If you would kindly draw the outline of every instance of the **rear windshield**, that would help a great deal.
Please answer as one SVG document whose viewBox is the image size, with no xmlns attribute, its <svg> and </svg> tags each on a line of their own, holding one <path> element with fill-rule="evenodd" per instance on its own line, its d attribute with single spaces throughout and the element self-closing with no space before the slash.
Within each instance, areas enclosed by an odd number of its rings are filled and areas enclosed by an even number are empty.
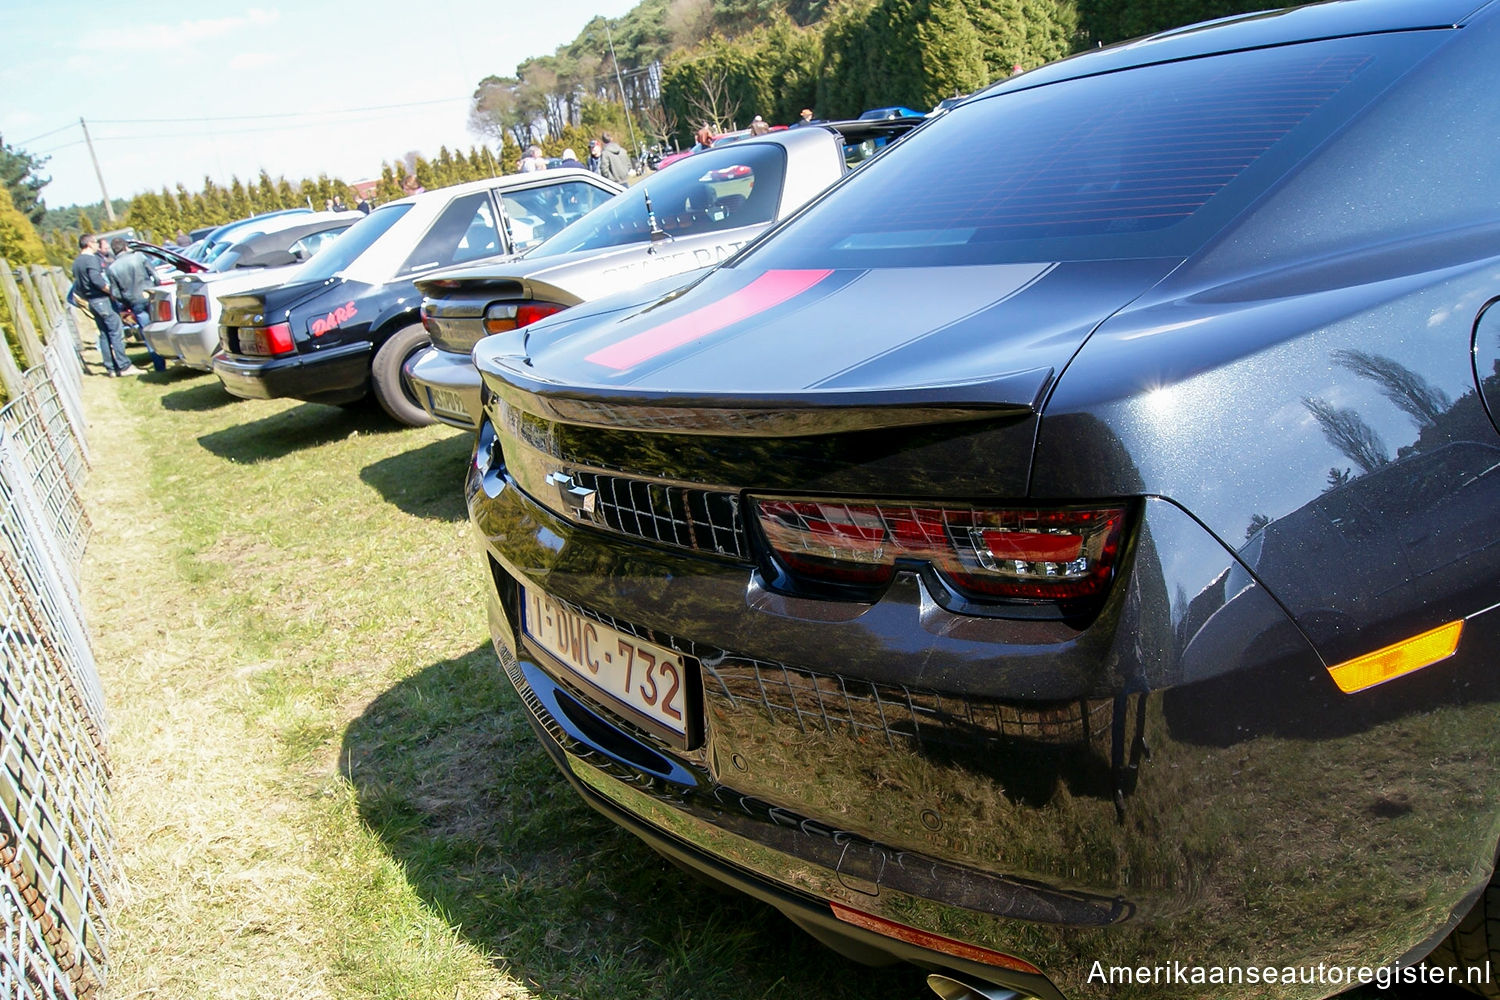
<svg viewBox="0 0 1500 1000">
<path fill-rule="evenodd" d="M 525 256 L 529 259 L 585 250 L 594 250 L 651 240 L 653 216 L 658 229 L 674 238 L 773 221 L 778 209 L 786 165 L 786 151 L 776 143 L 738 143 L 688 156 L 617 196 L 559 232 Z"/>
<path fill-rule="evenodd" d="M 345 269 L 393 226 L 413 206 L 409 203 L 399 203 L 378 208 L 346 230 L 335 240 L 322 248 L 315 257 L 296 271 L 288 281 L 297 283 L 327 280 Z"/>
<path fill-rule="evenodd" d="M 1198 59 L 1065 82 L 973 101 L 943 116 L 853 176 L 759 249 L 739 258 L 760 267 L 887 267 L 1189 255 L 1293 168 L 1432 46 L 1441 32 L 1417 32 L 1330 40 Z"/>
</svg>

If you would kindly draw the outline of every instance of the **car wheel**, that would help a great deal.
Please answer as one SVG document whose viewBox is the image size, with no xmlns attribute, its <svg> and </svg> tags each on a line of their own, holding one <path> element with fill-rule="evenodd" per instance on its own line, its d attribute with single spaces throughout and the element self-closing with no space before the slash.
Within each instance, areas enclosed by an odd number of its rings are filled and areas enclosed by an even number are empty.
<svg viewBox="0 0 1500 1000">
<path fill-rule="evenodd" d="M 1466 968 L 1471 967 L 1483 967 L 1493 959 L 1500 958 L 1500 880 L 1489 884 L 1463 919 L 1450 933 L 1424 960 L 1429 966 Z M 1500 983 L 1489 982 L 1469 984 L 1464 982 L 1465 976 L 1461 971 L 1457 982 L 1462 988 L 1493 1000 L 1500 1000 Z"/>
<path fill-rule="evenodd" d="M 429 335 L 420 324 L 412 324 L 398 330 L 386 340 L 374 356 L 371 374 L 374 395 L 382 408 L 395 420 L 408 426 L 423 426 L 433 423 L 433 418 L 425 412 L 417 401 L 414 389 L 403 373 L 403 366 L 407 359 L 430 345 Z"/>
</svg>

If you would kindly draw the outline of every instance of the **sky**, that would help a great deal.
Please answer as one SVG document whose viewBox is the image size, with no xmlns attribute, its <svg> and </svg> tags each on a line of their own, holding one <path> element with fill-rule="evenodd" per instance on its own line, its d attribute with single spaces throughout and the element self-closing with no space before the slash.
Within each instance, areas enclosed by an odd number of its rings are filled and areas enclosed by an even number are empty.
<svg viewBox="0 0 1500 1000">
<path fill-rule="evenodd" d="M 480 78 L 513 74 L 518 63 L 572 41 L 592 16 L 619 17 L 637 0 L 420 0 L 269 0 L 186 3 L 134 0 L 0 0 L 0 33 L 7 57 L 0 63 L 0 135 L 8 145 L 51 157 L 42 172 L 53 179 L 41 192 L 48 207 L 98 202 L 103 198 L 79 120 L 85 121 L 111 199 L 182 184 L 196 192 L 208 175 L 220 184 L 257 178 L 261 169 L 294 182 L 323 173 L 351 182 L 379 176 L 382 161 L 393 162 L 412 149 L 431 157 L 442 145 L 465 150 L 482 140 L 466 128 L 469 100 Z"/>
</svg>

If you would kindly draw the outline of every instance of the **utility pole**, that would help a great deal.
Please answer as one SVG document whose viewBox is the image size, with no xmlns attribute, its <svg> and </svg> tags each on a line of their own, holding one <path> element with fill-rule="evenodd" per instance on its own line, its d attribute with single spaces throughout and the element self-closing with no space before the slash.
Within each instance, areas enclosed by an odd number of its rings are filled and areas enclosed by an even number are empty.
<svg viewBox="0 0 1500 1000">
<path fill-rule="evenodd" d="M 625 93 L 617 59 L 615 55 L 609 23 L 606 18 L 605 25 L 610 54 L 621 95 L 622 103 L 625 109 L 627 126 L 630 132 L 632 146 L 637 148 L 637 152 L 645 152 L 639 148 L 634 130 L 628 103 L 625 97 Z"/>
<path fill-rule="evenodd" d="M 80 116 L 80 124 L 96 175 L 100 185 L 107 220 L 112 224 L 117 222 L 110 198 L 107 191 L 97 157 L 84 119 Z"/>
</svg>

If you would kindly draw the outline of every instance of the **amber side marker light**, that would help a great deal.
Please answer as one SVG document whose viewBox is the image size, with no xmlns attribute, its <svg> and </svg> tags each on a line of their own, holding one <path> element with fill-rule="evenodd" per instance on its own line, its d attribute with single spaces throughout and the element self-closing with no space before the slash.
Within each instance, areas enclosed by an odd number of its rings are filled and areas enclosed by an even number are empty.
<svg viewBox="0 0 1500 1000">
<path fill-rule="evenodd" d="M 841 921 L 917 946 L 979 963 L 1034 975 L 1042 975 L 1040 969 L 1018 958 L 877 917 L 836 903 L 830 903 L 833 914 Z"/>
<path fill-rule="evenodd" d="M 1329 672 L 1341 692 L 1352 694 L 1426 667 L 1452 656 L 1456 651 L 1462 631 L 1463 620 L 1449 623 L 1375 651 L 1330 667 Z"/>
</svg>

